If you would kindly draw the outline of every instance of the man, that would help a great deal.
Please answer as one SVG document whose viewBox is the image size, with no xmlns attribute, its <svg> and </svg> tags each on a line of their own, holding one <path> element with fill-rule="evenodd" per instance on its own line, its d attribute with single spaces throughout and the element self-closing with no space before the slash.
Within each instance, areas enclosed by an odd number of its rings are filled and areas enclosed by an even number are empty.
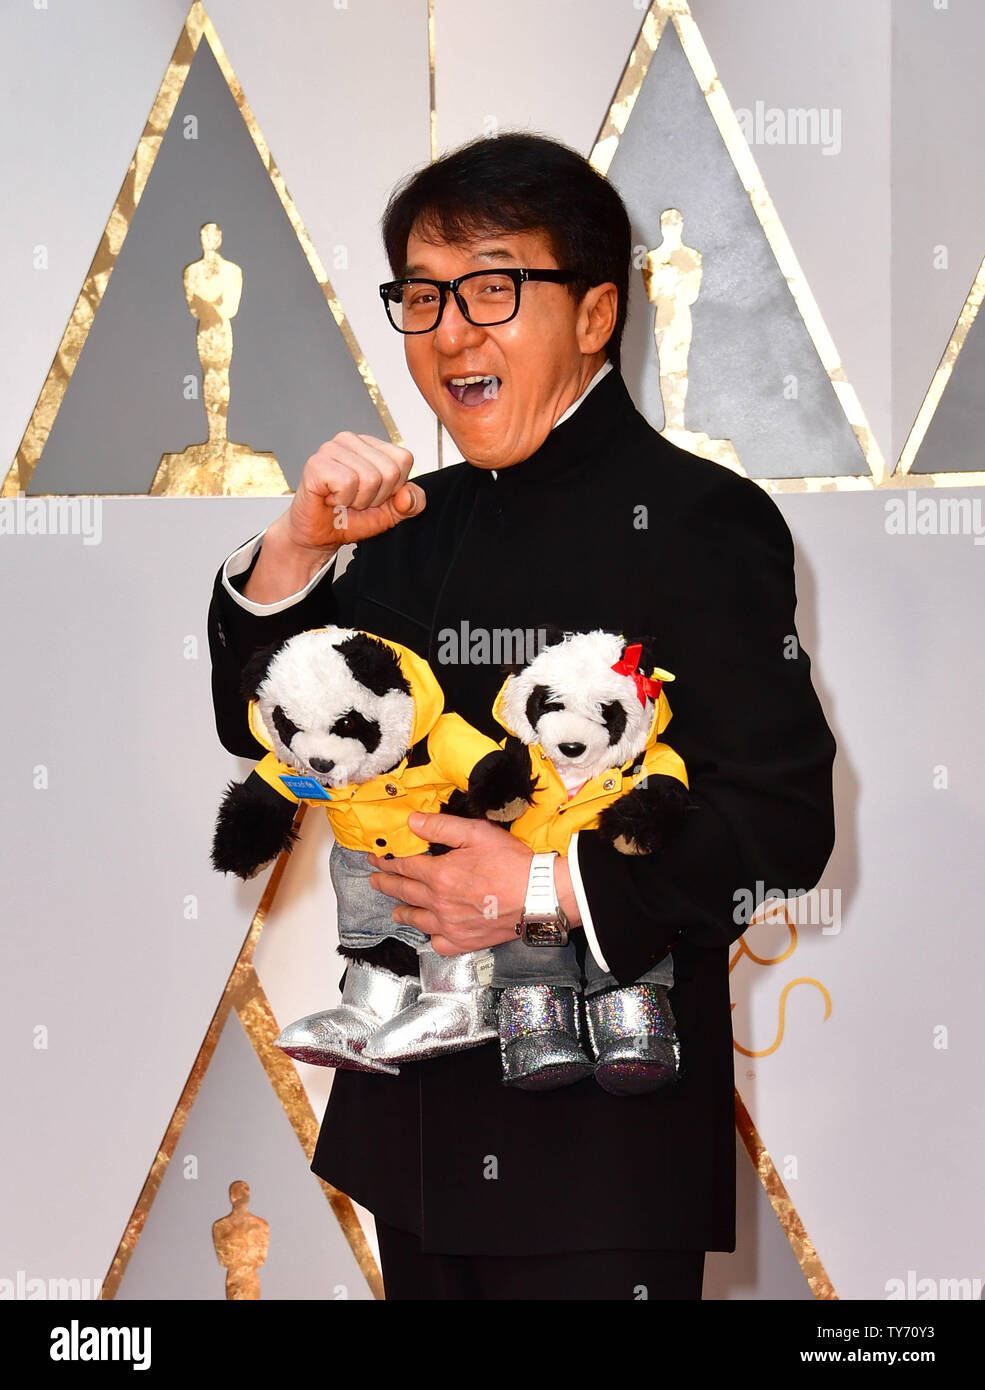
<svg viewBox="0 0 985 1390">
<path fill-rule="evenodd" d="M 589 1079 L 559 1090 L 533 1093 L 504 1087 L 494 1044 L 403 1067 L 397 1078 L 338 1071 L 311 1168 L 375 1213 L 388 1298 L 700 1298 L 704 1251 L 734 1249 L 734 1115 L 727 946 L 742 933 L 735 896 L 761 882 L 806 891 L 819 879 L 833 844 L 831 768 L 835 748 L 810 681 L 810 663 L 796 640 L 792 539 L 774 503 L 755 484 L 671 446 L 636 412 L 619 372 L 619 345 L 626 312 L 631 238 L 627 214 L 615 190 L 572 150 L 532 135 L 514 134 L 476 141 L 416 174 L 391 198 L 382 227 L 395 282 L 381 291 L 415 382 L 466 460 L 409 484 L 410 453 L 387 442 L 343 432 L 310 457 L 289 511 L 233 555 L 217 577 L 209 621 L 217 731 L 231 753 L 260 756 L 247 728 L 238 674 L 254 649 L 328 621 L 362 628 L 412 647 L 433 662 L 451 708 L 494 737 L 502 735 L 490 712 L 503 673 L 492 665 L 438 662 L 443 632 L 607 628 L 656 637 L 662 666 L 675 673 L 669 739 L 687 765 L 693 801 L 682 835 L 659 856 L 624 857 L 584 830 L 555 864 L 556 895 L 582 949 L 627 985 L 672 950 L 675 974 L 673 1003 L 686 1073 L 678 1084 L 644 1096 L 613 1097 Z M 394 917 L 429 933 L 437 951 L 450 955 L 514 940 L 524 907 L 531 854 L 502 828 L 436 816 L 410 822 L 421 835 L 453 845 L 448 855 L 379 862 L 373 883 L 395 899 Z M 340 580 L 329 576 L 337 545 L 355 540 L 356 552 Z"/>
</svg>

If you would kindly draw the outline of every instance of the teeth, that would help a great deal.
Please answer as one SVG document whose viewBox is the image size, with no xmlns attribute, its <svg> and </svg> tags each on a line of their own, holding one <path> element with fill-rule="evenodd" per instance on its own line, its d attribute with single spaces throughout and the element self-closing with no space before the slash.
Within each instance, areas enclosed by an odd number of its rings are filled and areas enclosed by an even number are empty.
<svg viewBox="0 0 985 1390">
<path fill-rule="evenodd" d="M 454 377 L 450 378 L 450 383 L 454 385 L 465 385 L 496 380 L 498 379 L 489 375 L 474 375 L 463 377 Z"/>
</svg>

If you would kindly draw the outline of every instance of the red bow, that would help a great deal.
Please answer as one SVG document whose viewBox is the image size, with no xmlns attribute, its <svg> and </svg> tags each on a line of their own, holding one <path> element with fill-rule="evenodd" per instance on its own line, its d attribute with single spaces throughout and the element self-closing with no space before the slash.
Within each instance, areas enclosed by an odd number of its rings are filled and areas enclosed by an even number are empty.
<svg viewBox="0 0 985 1390">
<path fill-rule="evenodd" d="M 634 680 L 641 705 L 645 706 L 647 696 L 654 700 L 659 697 L 662 687 L 662 680 L 655 680 L 637 671 L 643 645 L 638 643 L 626 647 L 622 658 L 610 668 L 618 674 L 629 676 Z"/>
</svg>

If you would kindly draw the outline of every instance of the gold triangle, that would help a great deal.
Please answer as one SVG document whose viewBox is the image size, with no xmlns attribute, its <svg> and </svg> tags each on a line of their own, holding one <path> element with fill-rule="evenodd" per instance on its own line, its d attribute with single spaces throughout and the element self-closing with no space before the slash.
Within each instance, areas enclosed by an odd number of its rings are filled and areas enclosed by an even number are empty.
<svg viewBox="0 0 985 1390">
<path fill-rule="evenodd" d="M 962 472 L 949 474 L 910 475 L 910 471 L 945 390 L 958 357 L 985 296 L 985 259 L 983 259 L 928 390 L 902 450 L 898 465 L 898 475 L 950 480 L 944 485 L 938 481 L 937 486 L 953 486 L 958 483 L 985 482 L 985 473 Z"/>
<path fill-rule="evenodd" d="M 844 368 L 734 112 L 686 0 L 654 0 L 644 18 L 607 115 L 599 131 L 590 159 L 597 171 L 606 175 L 667 22 L 672 24 L 765 235 L 869 467 L 869 473 L 853 476 L 752 479 L 770 493 L 841 491 L 897 490 L 903 487 L 947 487 L 985 484 L 985 473 L 909 474 L 905 469 L 891 474 Z"/>
<path fill-rule="evenodd" d="M 105 229 L 15 457 L 0 490 L 0 497 L 13 498 L 25 491 L 41 455 L 91 327 L 185 83 L 200 41 L 205 38 L 233 97 L 314 276 L 319 285 L 391 442 L 403 444 L 375 378 L 358 344 L 320 258 L 305 227 L 203 4 L 195 0 L 190 9 Z"/>
<path fill-rule="evenodd" d="M 318 1124 L 294 1064 L 273 1043 L 280 1030 L 252 963 L 255 949 L 282 879 L 289 856 L 284 851 L 274 866 L 239 952 L 112 1261 L 100 1294 L 104 1300 L 115 1298 L 128 1263 L 138 1241 L 231 1010 L 235 1011 L 276 1093 L 310 1163 L 317 1138 Z M 321 1179 L 317 1178 L 375 1298 L 383 1299 L 383 1280 L 350 1198 Z M 293 827 L 299 829 L 307 807 L 301 803 Z"/>
</svg>

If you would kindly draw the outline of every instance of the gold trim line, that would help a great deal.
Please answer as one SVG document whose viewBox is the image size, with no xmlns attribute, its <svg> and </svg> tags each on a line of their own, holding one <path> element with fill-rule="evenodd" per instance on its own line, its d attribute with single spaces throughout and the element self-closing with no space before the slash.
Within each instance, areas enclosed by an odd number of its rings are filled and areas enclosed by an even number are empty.
<svg viewBox="0 0 985 1390">
<path fill-rule="evenodd" d="M 782 1228 L 787 1237 L 814 1297 L 819 1300 L 839 1300 L 835 1290 L 790 1198 L 771 1158 L 737 1089 L 735 1093 L 736 1127 Z"/>
<path fill-rule="evenodd" d="M 201 0 L 193 1 L 103 234 L 13 462 L 0 489 L 0 496 L 7 498 L 26 492 L 73 374 L 183 88 L 202 37 L 206 38 L 307 259 L 391 442 L 404 444 L 366 359 L 349 324 L 332 284 L 268 147 L 239 82 Z"/>
</svg>

